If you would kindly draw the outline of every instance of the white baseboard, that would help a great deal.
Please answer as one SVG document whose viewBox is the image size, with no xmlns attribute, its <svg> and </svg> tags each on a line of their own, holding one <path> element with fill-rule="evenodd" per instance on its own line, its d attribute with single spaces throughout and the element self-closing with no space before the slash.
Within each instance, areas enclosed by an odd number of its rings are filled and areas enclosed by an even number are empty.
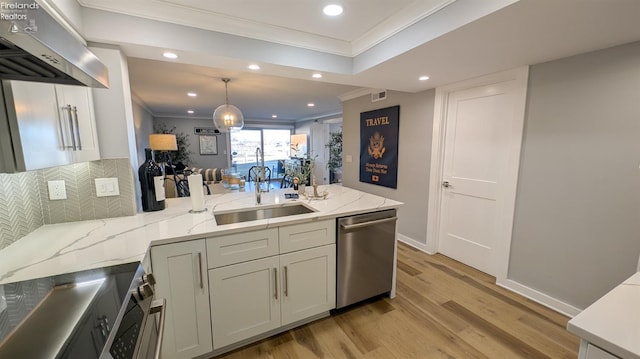
<svg viewBox="0 0 640 359">
<path fill-rule="evenodd" d="M 582 310 L 559 300 L 541 292 L 509 279 L 496 281 L 497 285 L 523 296 L 571 318 L 579 314 Z M 435 254 L 429 250 L 426 244 L 415 240 L 402 234 L 398 234 L 398 240 L 421 251 L 431 255 Z"/>
<path fill-rule="evenodd" d="M 572 318 L 581 312 L 583 310 L 563 302 L 539 291 L 509 279 L 498 282 L 496 284 L 532 300 L 566 316 Z"/>
<path fill-rule="evenodd" d="M 436 254 L 431 252 L 430 252 L 426 244 L 415 240 L 407 236 L 400 234 L 398 234 L 398 240 L 404 243 L 421 251 L 431 255 Z"/>
</svg>

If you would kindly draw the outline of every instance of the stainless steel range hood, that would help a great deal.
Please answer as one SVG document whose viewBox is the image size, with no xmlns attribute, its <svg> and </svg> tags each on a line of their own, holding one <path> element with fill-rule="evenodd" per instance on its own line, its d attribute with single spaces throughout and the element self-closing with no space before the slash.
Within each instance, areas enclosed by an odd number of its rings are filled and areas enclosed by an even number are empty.
<svg viewBox="0 0 640 359">
<path fill-rule="evenodd" d="M 40 5 L 33 0 L 15 0 L 4 4 L 8 5 L 0 7 L 0 79 L 31 81 L 67 84 L 104 88 L 108 88 L 108 71 L 106 66 L 85 46 L 77 39 L 67 31 Z"/>
</svg>

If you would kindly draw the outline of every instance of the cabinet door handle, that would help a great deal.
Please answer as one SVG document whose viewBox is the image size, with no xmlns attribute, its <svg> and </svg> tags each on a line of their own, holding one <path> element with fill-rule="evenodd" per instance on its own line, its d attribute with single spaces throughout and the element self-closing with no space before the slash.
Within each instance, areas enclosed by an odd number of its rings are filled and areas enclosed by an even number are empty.
<svg viewBox="0 0 640 359">
<path fill-rule="evenodd" d="M 72 112 L 72 108 L 70 104 L 69 103 L 66 107 L 68 113 L 68 117 L 72 142 L 72 147 L 73 151 L 77 151 L 76 139 L 75 135 L 73 117 Z"/>
<path fill-rule="evenodd" d="M 276 301 L 278 298 L 278 279 L 277 268 L 274 268 L 274 295 Z"/>
<path fill-rule="evenodd" d="M 288 296 L 288 267 L 286 266 L 284 266 L 284 295 L 287 296 Z"/>
<path fill-rule="evenodd" d="M 59 117 L 58 122 L 60 133 L 60 137 L 62 145 L 62 149 L 65 150 L 68 148 L 66 142 L 65 137 L 66 139 L 64 128 L 64 120 L 63 116 L 61 117 Z M 66 107 L 61 108 L 64 110 L 65 108 Z"/>
<path fill-rule="evenodd" d="M 204 287 L 202 269 L 202 256 L 201 252 L 198 252 L 197 256 L 198 256 L 199 275 L 199 280 L 200 288 L 203 289 Z"/>
<path fill-rule="evenodd" d="M 82 150 L 81 138 L 80 134 L 79 123 L 78 117 L 77 108 L 76 106 L 73 106 L 73 113 L 75 121 L 75 135 L 77 139 L 77 148 L 78 150 Z"/>
</svg>

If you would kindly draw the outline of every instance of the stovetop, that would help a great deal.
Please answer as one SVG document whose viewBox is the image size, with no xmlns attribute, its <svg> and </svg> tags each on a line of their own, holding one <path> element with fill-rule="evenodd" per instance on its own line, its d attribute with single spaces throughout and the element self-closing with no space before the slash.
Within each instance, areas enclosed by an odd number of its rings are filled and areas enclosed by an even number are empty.
<svg viewBox="0 0 640 359">
<path fill-rule="evenodd" d="M 0 312 L 0 357 L 59 358 L 98 358 L 119 312 L 123 302 L 127 298 L 130 285 L 140 263 L 130 263 L 121 265 L 3 285 L 5 309 Z"/>
</svg>

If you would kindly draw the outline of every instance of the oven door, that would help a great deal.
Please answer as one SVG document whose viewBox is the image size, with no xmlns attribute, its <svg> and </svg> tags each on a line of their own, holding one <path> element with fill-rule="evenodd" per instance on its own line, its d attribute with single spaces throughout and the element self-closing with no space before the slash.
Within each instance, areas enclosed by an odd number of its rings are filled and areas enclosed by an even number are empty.
<svg viewBox="0 0 640 359">
<path fill-rule="evenodd" d="M 160 357 L 160 352 L 164 330 L 165 312 L 166 305 L 164 299 L 156 300 L 149 298 L 139 300 L 139 296 L 131 294 L 126 304 L 126 308 L 122 317 L 115 325 L 107 342 L 107 344 L 100 358 L 105 359 L 156 359 Z"/>
<path fill-rule="evenodd" d="M 163 339 L 166 308 L 166 299 L 159 299 L 152 302 L 149 313 L 150 315 L 147 320 L 142 334 L 137 358 L 140 359 L 159 359 L 160 357 L 162 343 Z"/>
</svg>

